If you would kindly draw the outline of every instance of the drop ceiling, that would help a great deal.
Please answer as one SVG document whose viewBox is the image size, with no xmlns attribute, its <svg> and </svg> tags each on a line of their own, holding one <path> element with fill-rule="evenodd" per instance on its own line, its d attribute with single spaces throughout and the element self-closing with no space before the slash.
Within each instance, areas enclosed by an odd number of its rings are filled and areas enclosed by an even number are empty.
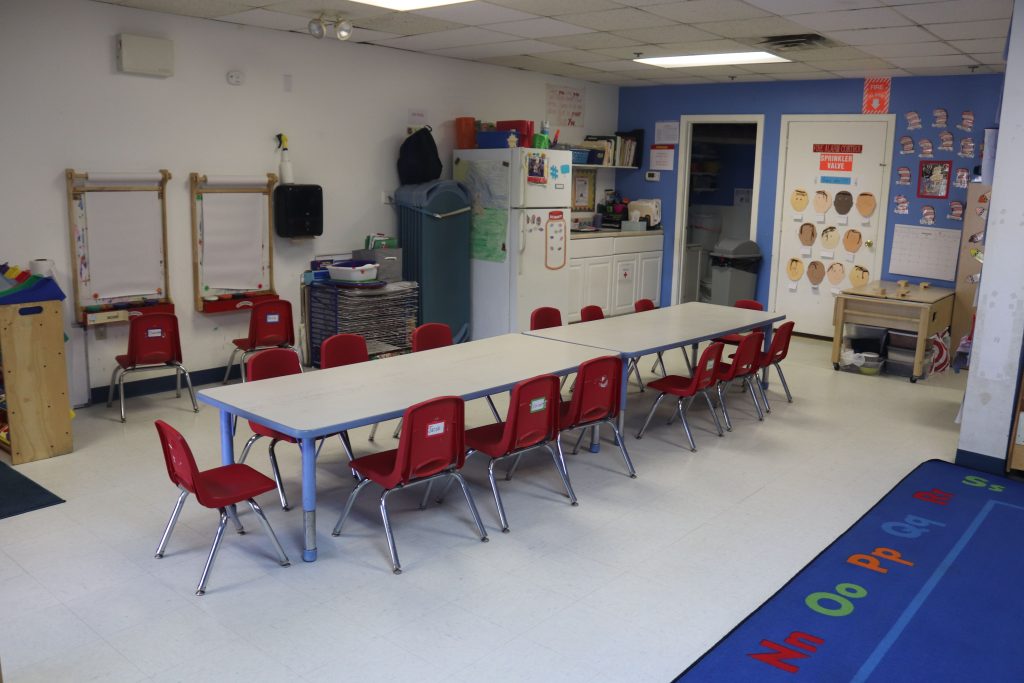
<svg viewBox="0 0 1024 683">
<path fill-rule="evenodd" d="M 123 6 L 304 34 L 311 17 L 346 18 L 356 26 L 351 41 L 622 86 L 927 75 L 993 73 L 1005 70 L 1004 53 L 1014 0 L 624 0 L 499 0 L 477 1 L 410 12 L 396 12 L 345 0 L 96 0 Z M 828 47 L 777 52 L 792 63 L 677 69 L 653 67 L 632 62 L 637 53 L 645 57 L 733 52 L 763 49 L 758 43 L 769 36 L 816 33 L 827 39 Z"/>
</svg>

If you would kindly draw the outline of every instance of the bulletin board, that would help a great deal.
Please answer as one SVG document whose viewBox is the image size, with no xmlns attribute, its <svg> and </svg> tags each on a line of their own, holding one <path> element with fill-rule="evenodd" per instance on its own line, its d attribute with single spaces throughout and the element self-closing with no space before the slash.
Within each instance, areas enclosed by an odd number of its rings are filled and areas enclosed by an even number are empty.
<svg viewBox="0 0 1024 683">
<path fill-rule="evenodd" d="M 172 175 L 166 170 L 150 173 L 123 173 L 85 172 L 66 169 L 66 182 L 75 308 L 80 319 L 87 320 L 91 314 L 99 311 L 167 303 L 168 279 L 166 263 L 166 186 Z M 126 315 L 112 317 L 105 323 L 128 319 Z"/>
<path fill-rule="evenodd" d="M 208 313 L 221 312 L 249 307 L 256 298 L 273 294 L 272 190 L 277 181 L 276 175 L 269 173 L 265 176 L 209 176 L 198 173 L 190 173 L 190 191 L 193 245 L 193 276 L 196 311 Z"/>
</svg>

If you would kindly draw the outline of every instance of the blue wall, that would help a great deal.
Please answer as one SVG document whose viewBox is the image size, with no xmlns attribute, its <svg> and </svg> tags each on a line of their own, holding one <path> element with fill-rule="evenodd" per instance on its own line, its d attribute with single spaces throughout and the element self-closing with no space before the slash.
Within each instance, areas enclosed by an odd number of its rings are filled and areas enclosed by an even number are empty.
<svg viewBox="0 0 1024 683">
<path fill-rule="evenodd" d="M 758 299 L 767 303 L 775 214 L 778 154 L 781 116 L 785 114 L 845 114 L 861 112 L 863 85 L 862 79 L 743 83 L 623 88 L 620 97 L 618 129 L 645 128 L 645 140 L 653 140 L 655 121 L 677 121 L 681 115 L 736 114 L 761 114 L 765 115 L 757 236 L 757 241 L 767 259 L 758 277 Z M 896 115 L 890 206 L 879 208 L 886 211 L 886 249 L 882 260 L 887 278 L 893 227 L 896 222 L 918 224 L 921 206 L 930 203 L 936 208 L 936 227 L 961 228 L 961 224 L 945 219 L 949 200 L 962 200 L 965 191 L 952 189 L 947 200 L 917 200 L 916 193 L 918 154 L 902 156 L 898 153 L 900 136 L 931 137 L 937 149 L 939 128 L 931 128 L 933 108 L 942 107 L 949 112 L 948 128 L 958 143 L 962 137 L 973 136 L 979 153 L 984 129 L 995 125 L 1003 82 L 1002 75 L 893 78 L 890 111 Z M 660 183 L 645 182 L 640 171 L 617 171 L 616 187 L 627 197 L 661 197 L 663 222 L 666 233 L 661 299 L 670 302 L 678 168 L 672 172 L 662 171 Z M 979 159 L 962 159 L 954 152 L 935 152 L 935 159 L 953 159 L 953 168 L 978 165 Z M 975 116 L 974 133 L 964 133 L 956 128 L 963 110 L 972 110 Z M 903 194 L 910 199 L 910 215 L 898 216 L 892 212 L 895 194 Z M 896 186 L 896 168 L 903 165 L 912 167 L 913 186 Z M 917 111 L 922 118 L 922 130 L 907 131 L 906 111 Z M 645 150 L 643 168 L 649 164 L 649 150 Z M 936 281 L 935 285 L 953 285 Z"/>
</svg>

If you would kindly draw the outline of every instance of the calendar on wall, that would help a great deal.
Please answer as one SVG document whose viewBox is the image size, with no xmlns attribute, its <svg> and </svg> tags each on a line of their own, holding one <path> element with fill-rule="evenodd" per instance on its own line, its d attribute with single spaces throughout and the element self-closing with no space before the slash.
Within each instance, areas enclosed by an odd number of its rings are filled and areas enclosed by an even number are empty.
<svg viewBox="0 0 1024 683">
<path fill-rule="evenodd" d="M 961 230 L 896 224 L 894 230 L 889 269 L 889 273 L 940 280 L 954 280 L 956 276 L 956 269 L 961 237 Z"/>
</svg>

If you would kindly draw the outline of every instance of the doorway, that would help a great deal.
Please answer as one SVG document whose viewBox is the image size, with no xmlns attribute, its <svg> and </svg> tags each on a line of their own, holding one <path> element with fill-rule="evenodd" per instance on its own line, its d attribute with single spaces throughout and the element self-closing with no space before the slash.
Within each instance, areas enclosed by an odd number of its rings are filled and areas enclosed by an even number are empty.
<svg viewBox="0 0 1024 683">
<path fill-rule="evenodd" d="M 731 261 L 728 268 L 712 268 L 713 254 L 749 252 L 752 246 L 744 243 L 756 239 L 764 115 L 710 115 L 706 116 L 684 116 L 680 118 L 679 178 L 672 292 L 673 303 L 696 301 L 733 305 L 735 298 L 753 298 L 757 275 L 743 268 L 748 265 L 754 266 L 758 261 L 740 258 Z"/>
</svg>

